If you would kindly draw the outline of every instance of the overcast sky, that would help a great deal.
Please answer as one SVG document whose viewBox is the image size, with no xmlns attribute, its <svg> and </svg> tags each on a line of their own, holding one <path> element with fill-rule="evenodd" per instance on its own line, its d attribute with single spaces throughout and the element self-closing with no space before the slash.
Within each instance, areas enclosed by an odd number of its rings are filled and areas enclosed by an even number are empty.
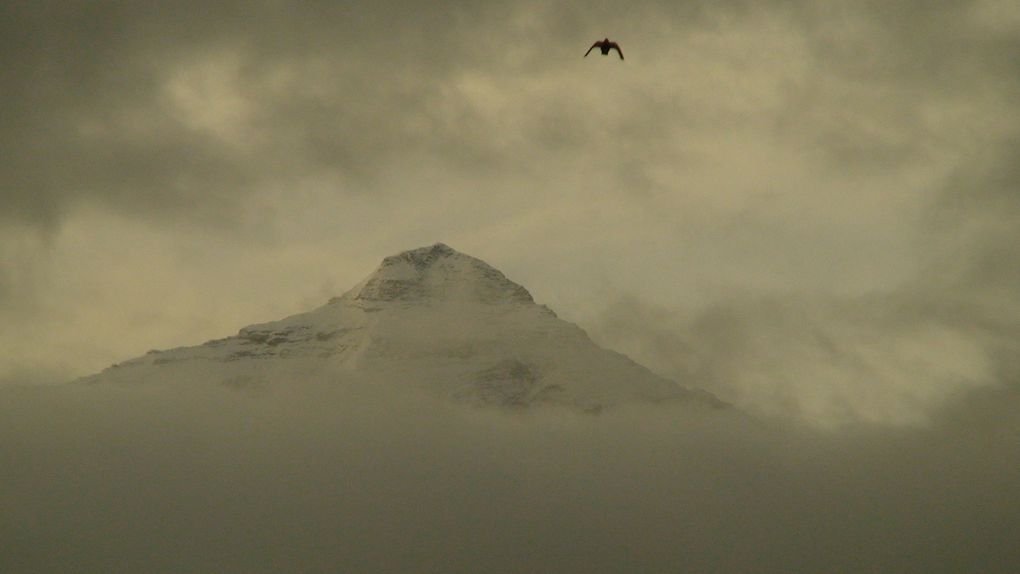
<svg viewBox="0 0 1020 574">
<path fill-rule="evenodd" d="M 1020 5 L 1014 0 L 812 0 L 412 2 L 408 0 L 71 2 L 13 0 L 0 3 L 0 567 L 3 572 L 772 572 L 1020 572 L 1020 565 L 1020 107 Z M 385 256 L 440 241 L 491 264 L 597 340 L 686 385 L 703 387 L 754 415 L 753 422 L 636 406 L 593 417 L 558 411 L 511 415 L 466 409 L 373 384 L 302 386 L 291 380 L 257 393 L 198 384 L 133 388 L 53 385 L 158 348 L 196 344 L 321 305 L 367 276 Z M 620 44 L 627 59 L 582 54 L 606 35 Z"/>
<path fill-rule="evenodd" d="M 358 0 L 343 2 L 6 2 L 0 16 L 0 382 L 63 381 L 153 349 L 192 344 L 320 305 L 367 275 L 383 256 L 439 241 L 491 263 L 599 341 L 687 384 L 702 386 L 749 409 L 830 425 L 850 421 L 916 425 L 964 391 L 1016 384 L 1020 314 L 1020 6 L 1007 0 L 831 3 L 793 0 L 685 2 L 426 2 Z M 619 42 L 627 60 L 583 52 L 605 35 Z"/>
</svg>

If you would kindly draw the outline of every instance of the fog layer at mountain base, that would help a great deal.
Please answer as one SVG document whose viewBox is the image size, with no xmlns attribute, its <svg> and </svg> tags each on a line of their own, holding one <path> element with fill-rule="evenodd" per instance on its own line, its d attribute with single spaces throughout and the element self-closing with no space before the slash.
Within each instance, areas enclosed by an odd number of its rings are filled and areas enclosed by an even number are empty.
<svg viewBox="0 0 1020 574">
<path fill-rule="evenodd" d="M 429 397 L 403 385 L 360 380 L 234 388 L 180 380 L 176 385 L 24 387 L 0 388 L 0 541 L 0 570 L 7 572 L 779 572 L 1013 572 L 1020 566 L 1014 535 L 1020 525 L 1020 423 L 1014 413 L 1020 402 L 1015 392 L 998 391 L 972 395 L 942 413 L 926 429 L 846 428 L 836 434 L 765 424 L 745 417 L 657 405 L 627 405 L 595 415 L 559 408 L 521 410 L 471 407 Z"/>
</svg>

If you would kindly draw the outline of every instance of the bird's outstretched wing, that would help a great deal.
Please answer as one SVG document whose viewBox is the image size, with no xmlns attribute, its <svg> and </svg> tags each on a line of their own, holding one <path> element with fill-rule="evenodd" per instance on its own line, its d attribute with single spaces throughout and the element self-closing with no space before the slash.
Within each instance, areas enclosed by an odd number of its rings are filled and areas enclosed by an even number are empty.
<svg viewBox="0 0 1020 574">
<path fill-rule="evenodd" d="M 624 58 L 622 51 L 617 43 L 616 44 L 615 42 L 610 44 L 610 49 L 615 49 L 618 53 L 622 61 Z"/>
<path fill-rule="evenodd" d="M 584 55 L 583 57 L 586 57 L 591 51 L 593 49 L 600 44 L 598 43 L 600 42 L 596 42 L 592 44 L 592 45 Z"/>
</svg>

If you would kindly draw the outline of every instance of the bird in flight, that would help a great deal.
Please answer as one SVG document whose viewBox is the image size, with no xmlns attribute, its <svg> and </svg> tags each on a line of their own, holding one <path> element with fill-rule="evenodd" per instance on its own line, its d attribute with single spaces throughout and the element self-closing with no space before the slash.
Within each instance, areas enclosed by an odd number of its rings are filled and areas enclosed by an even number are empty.
<svg viewBox="0 0 1020 574">
<path fill-rule="evenodd" d="M 591 51 L 593 49 L 597 47 L 600 49 L 603 56 L 608 55 L 611 50 L 615 49 L 622 61 L 624 58 L 622 51 L 617 43 L 605 38 L 605 39 L 594 42 L 585 54 L 585 58 Z"/>
</svg>

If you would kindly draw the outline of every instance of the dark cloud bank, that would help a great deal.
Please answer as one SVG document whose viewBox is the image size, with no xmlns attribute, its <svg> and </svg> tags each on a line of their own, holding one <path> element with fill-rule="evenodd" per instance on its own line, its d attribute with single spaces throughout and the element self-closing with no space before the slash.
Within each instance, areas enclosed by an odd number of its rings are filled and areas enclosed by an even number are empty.
<svg viewBox="0 0 1020 574">
<path fill-rule="evenodd" d="M 7 572 L 921 572 L 1015 572 L 1020 562 L 1014 534 L 1020 526 L 1020 454 L 1017 392 L 975 395 L 946 411 L 926 430 L 859 429 L 827 434 L 659 408 L 625 408 L 593 416 L 558 411 L 518 413 L 473 410 L 362 381 L 356 384 L 278 386 L 254 392 L 184 383 L 174 387 L 104 388 L 5 388 L 0 396 L 0 541 L 0 570 Z"/>
<path fill-rule="evenodd" d="M 975 2 L 899 3 L 895 9 L 876 2 L 838 10 L 813 2 L 640 2 L 632 8 L 569 3 L 545 8 L 525 2 L 445 2 L 425 5 L 394 0 L 383 2 L 309 2 L 294 6 L 272 2 L 165 2 L 157 6 L 128 2 L 77 3 L 55 2 L 11 3 L 0 15 L 4 115 L 0 119 L 0 193 L 6 204 L 0 219 L 50 229 L 83 204 L 149 217 L 185 216 L 225 224 L 237 216 L 238 206 L 261 186 L 291 183 L 310 174 L 340 173 L 352 184 L 341 192 L 381 190 L 370 183 L 403 156 L 421 155 L 451 170 L 476 174 L 493 168 L 537 171 L 565 160 L 584 147 L 607 148 L 618 159 L 612 173 L 625 192 L 645 188 L 651 163 L 676 161 L 676 153 L 656 158 L 656 150 L 673 147 L 668 125 L 769 128 L 803 139 L 799 144 L 829 159 L 837 169 L 885 169 L 917 158 L 932 137 L 945 137 L 936 121 L 926 124 L 917 104 L 941 105 L 971 99 L 980 107 L 983 94 L 1015 91 L 1012 62 L 1020 46 L 1011 34 L 992 33 L 974 24 Z M 485 115 L 457 83 L 466 77 L 505 78 L 505 98 L 527 97 L 527 82 L 569 72 L 561 64 L 609 26 L 625 36 L 646 61 L 693 36 L 726 37 L 736 59 L 715 62 L 751 78 L 760 66 L 783 77 L 790 72 L 774 59 L 746 57 L 774 48 L 739 36 L 743 32 L 777 33 L 776 22 L 785 23 L 787 36 L 807 52 L 811 78 L 784 81 L 782 106 L 720 111 L 709 106 L 677 104 L 661 84 L 638 85 L 616 121 L 594 102 L 571 94 L 601 89 L 614 98 L 621 87 L 595 81 L 557 86 L 509 127 Z M 508 128 L 528 144 L 509 149 L 497 143 Z M 718 88 L 754 90 L 755 79 Z M 876 121 L 888 124 L 888 139 L 873 128 Z M 710 80 L 689 76 L 683 82 L 697 85 Z M 980 133 L 957 133 L 960 139 L 980 139 Z"/>
</svg>

